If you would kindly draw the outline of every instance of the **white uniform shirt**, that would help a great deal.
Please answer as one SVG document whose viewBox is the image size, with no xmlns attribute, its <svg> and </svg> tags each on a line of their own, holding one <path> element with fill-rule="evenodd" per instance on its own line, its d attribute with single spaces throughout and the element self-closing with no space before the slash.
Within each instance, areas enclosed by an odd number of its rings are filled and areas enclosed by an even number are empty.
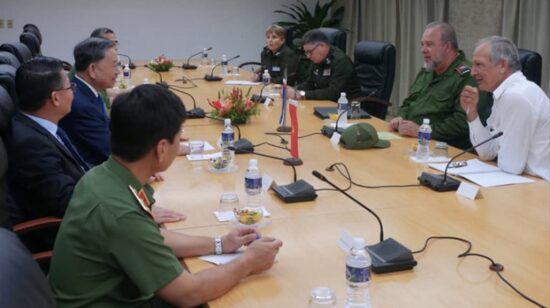
<svg viewBox="0 0 550 308">
<path fill-rule="evenodd" d="M 499 132 L 503 132 L 503 136 L 477 148 L 478 155 L 484 160 L 491 160 L 498 156 L 498 167 L 504 171 L 515 174 L 528 173 L 550 181 L 550 99 L 535 83 L 528 81 L 521 71 L 517 71 L 504 80 L 493 93 L 494 102 L 490 116 L 487 120 L 487 126 L 483 127 L 479 118 L 469 123 L 471 144 L 475 145 L 489 138 Z"/>
</svg>

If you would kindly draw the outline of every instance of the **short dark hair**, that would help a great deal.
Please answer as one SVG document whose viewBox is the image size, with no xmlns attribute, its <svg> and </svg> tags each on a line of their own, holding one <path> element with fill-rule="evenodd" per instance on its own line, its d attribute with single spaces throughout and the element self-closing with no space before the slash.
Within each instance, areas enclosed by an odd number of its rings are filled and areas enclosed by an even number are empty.
<svg viewBox="0 0 550 308">
<path fill-rule="evenodd" d="M 18 98 L 18 105 L 21 110 L 32 112 L 38 110 L 43 107 L 53 91 L 58 90 L 63 86 L 63 65 L 61 61 L 57 59 L 49 57 L 40 56 L 35 57 L 24 63 L 17 69 L 15 80 L 16 87 L 16 91 Z"/>
<path fill-rule="evenodd" d="M 94 29 L 91 34 L 90 37 L 103 38 L 105 38 L 104 34 L 114 34 L 114 32 L 112 29 L 105 27 L 100 27 L 95 29 Z"/>
<path fill-rule="evenodd" d="M 326 43 L 327 45 L 331 45 L 331 44 L 328 38 L 321 30 L 317 29 L 313 29 L 305 33 L 302 38 L 301 44 L 303 45 L 307 44 Z"/>
<path fill-rule="evenodd" d="M 180 130 L 185 118 L 186 111 L 181 99 L 172 92 L 160 86 L 151 84 L 145 84 L 137 87 L 129 92 L 118 95 L 112 104 L 110 125 L 111 133 L 111 145 L 112 153 L 129 162 L 133 162 L 143 157 L 163 139 L 168 139 L 170 144 Z"/>
<path fill-rule="evenodd" d="M 83 71 L 87 69 L 91 63 L 97 62 L 103 59 L 105 55 L 106 50 L 115 46 L 115 42 L 102 38 L 91 37 L 84 40 L 76 45 L 74 49 L 75 67 L 75 71 Z"/>
</svg>

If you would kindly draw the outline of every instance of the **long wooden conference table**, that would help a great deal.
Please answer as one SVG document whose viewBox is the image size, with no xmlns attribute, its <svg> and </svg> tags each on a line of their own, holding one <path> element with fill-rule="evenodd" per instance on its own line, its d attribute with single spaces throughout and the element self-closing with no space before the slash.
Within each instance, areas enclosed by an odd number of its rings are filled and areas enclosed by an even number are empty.
<svg viewBox="0 0 550 308">
<path fill-rule="evenodd" d="M 471 201 L 452 192 L 438 193 L 423 187 L 367 189 L 354 186 L 348 192 L 376 212 L 384 224 L 385 237 L 392 237 L 414 251 L 420 249 L 429 236 L 455 236 L 471 241 L 473 245 L 472 252 L 487 255 L 504 266 L 503 276 L 520 290 L 546 306 L 550 305 L 550 183 L 535 178 L 536 182 L 529 184 L 481 188 L 481 198 Z M 262 234 L 282 239 L 283 244 L 273 268 L 261 274 L 248 277 L 225 295 L 209 303 L 210 307 L 307 307 L 310 290 L 318 286 L 328 286 L 335 291 L 338 307 L 343 307 L 345 300 L 345 254 L 337 244 L 342 230 L 365 238 L 368 244 L 377 243 L 379 236 L 379 227 L 373 216 L 338 191 L 318 191 L 316 201 L 288 204 L 283 202 L 270 190 L 262 196 L 262 203 L 271 214 L 269 225 L 260 229 Z M 528 307 L 532 305 L 517 294 L 490 270 L 488 261 L 478 257 L 456 258 L 468 248 L 465 243 L 449 240 L 432 241 L 424 252 L 414 255 L 419 264 L 413 270 L 373 276 L 370 293 L 373 307 Z M 168 224 L 167 228 L 188 234 L 213 236 L 227 233 L 234 225 L 218 222 L 213 214 L 218 208 L 222 191 L 236 191 L 243 203 L 245 198 L 243 179 L 249 158 L 257 158 L 261 171 L 270 175 L 278 185 L 290 184 L 293 179 L 292 169 L 279 161 L 251 154 L 239 154 L 234 161 L 239 169 L 232 173 L 213 173 L 208 170 L 208 162 L 189 161 L 179 156 L 165 174 L 166 181 L 155 184 L 157 204 L 185 213 L 189 217 L 183 222 Z M 316 188 L 331 188 L 310 174 L 316 169 L 342 188 L 349 182 L 336 172 L 324 171 L 331 163 L 342 162 L 347 165 L 355 182 L 366 185 L 394 185 L 417 184 L 417 176 L 428 168 L 409 159 L 412 137 L 393 141 L 388 149 L 349 150 L 331 144 L 327 137 L 317 134 L 299 139 L 299 154 L 304 163 L 297 167 L 298 179 L 304 179 Z M 191 71 L 174 68 L 170 72 L 162 74 L 164 80 L 193 95 L 198 106 L 210 112 L 207 99 L 216 99 L 218 90 L 232 88 L 221 82 L 207 82 L 201 79 L 210 69 Z M 267 133 L 276 132 L 282 99 L 276 98 L 270 107 L 259 106 L 262 113 L 240 127 L 243 136 L 255 144 L 266 142 L 281 146 L 281 138 Z M 215 146 L 223 126 L 221 122 L 207 118 L 186 120 L 183 135 L 192 139 L 205 140 Z M 314 106 L 335 106 L 331 101 L 301 101 L 298 111 L 300 137 L 318 132 L 324 122 L 312 114 Z M 291 157 L 287 150 L 265 144 L 254 148 L 257 152 L 284 158 Z M 141 83 L 144 77 L 157 82 L 160 77 L 142 66 L 133 71 L 133 83 Z M 183 261 L 191 273 L 215 266 L 195 258 L 188 258 Z M 378 131 L 389 131 L 387 122 L 373 118 L 363 120 L 375 126 Z M 179 94 L 188 109 L 193 108 L 190 96 Z M 246 79 L 247 73 L 241 72 L 241 76 L 227 79 Z M 449 155 L 458 153 L 457 149 L 450 149 Z M 260 92 L 257 85 L 252 92 Z M 469 153 L 464 158 L 475 157 Z"/>
</svg>

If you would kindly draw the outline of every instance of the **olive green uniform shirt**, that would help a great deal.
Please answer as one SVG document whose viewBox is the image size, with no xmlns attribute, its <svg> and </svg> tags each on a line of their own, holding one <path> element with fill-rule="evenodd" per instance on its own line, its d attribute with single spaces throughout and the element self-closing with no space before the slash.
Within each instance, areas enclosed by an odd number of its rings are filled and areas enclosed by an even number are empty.
<svg viewBox="0 0 550 308">
<path fill-rule="evenodd" d="M 135 307 L 143 304 L 152 299 L 155 292 L 179 276 L 183 270 L 172 249 L 165 245 L 158 226 L 142 207 L 128 186 L 131 186 L 137 191 L 143 189 L 149 200 L 153 201 L 153 189 L 148 185 L 143 186 L 128 170 L 110 157 L 107 161 L 86 173 L 77 184 L 57 236 L 50 268 L 49 282 L 60 307 Z"/>
<path fill-rule="evenodd" d="M 459 97 L 463 89 L 466 85 L 476 86 L 476 81 L 470 74 L 470 64 L 461 50 L 458 55 L 445 72 L 439 75 L 432 71 L 428 71 L 424 68 L 417 74 L 416 79 L 410 88 L 409 95 L 404 101 L 397 114 L 404 119 L 412 121 L 421 126 L 423 118 L 429 118 L 432 131 L 432 138 L 436 140 L 443 141 L 460 148 L 465 148 L 470 146 L 469 135 L 469 130 L 466 118 L 466 114 L 460 105 Z"/>
<path fill-rule="evenodd" d="M 286 68 L 287 80 L 287 84 L 291 86 L 295 85 L 297 81 L 301 81 L 300 61 L 298 55 L 295 54 L 293 50 L 286 45 L 283 45 L 278 51 L 274 53 L 266 47 L 261 51 L 261 63 L 262 69 L 267 69 L 271 77 L 271 82 L 273 83 L 282 84 L 285 70 Z"/>
<path fill-rule="evenodd" d="M 305 82 L 298 85 L 297 89 L 306 91 L 305 98 L 309 100 L 328 100 L 337 101 L 341 92 L 345 92 L 348 100 L 356 97 L 361 96 L 360 85 L 352 61 L 337 47 L 331 46 L 328 56 L 323 62 L 319 64 L 311 63 Z"/>
</svg>

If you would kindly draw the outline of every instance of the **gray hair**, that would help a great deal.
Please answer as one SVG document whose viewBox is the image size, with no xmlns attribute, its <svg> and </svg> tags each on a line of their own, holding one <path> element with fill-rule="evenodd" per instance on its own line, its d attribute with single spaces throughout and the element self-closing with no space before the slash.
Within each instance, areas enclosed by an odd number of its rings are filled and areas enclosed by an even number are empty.
<svg viewBox="0 0 550 308">
<path fill-rule="evenodd" d="M 456 33 L 453 27 L 449 24 L 445 22 L 436 21 L 428 24 L 425 28 L 425 30 L 429 30 L 428 29 L 437 27 L 441 29 L 441 36 L 440 38 L 443 43 L 445 43 L 449 42 L 453 48 L 453 49 L 458 50 L 458 42 Z"/>
<path fill-rule="evenodd" d="M 521 64 L 519 60 L 519 53 L 517 48 L 513 42 L 506 37 L 496 36 L 491 36 L 480 40 L 476 43 L 475 48 L 476 49 L 480 46 L 486 43 L 489 43 L 491 48 L 490 57 L 491 62 L 495 64 L 501 59 L 507 60 L 508 66 L 512 71 L 516 71 L 521 70 Z"/>
<path fill-rule="evenodd" d="M 115 47 L 115 42 L 106 39 L 100 38 L 92 37 L 86 39 L 75 46 L 74 50 L 75 66 L 75 70 L 81 72 L 86 70 L 92 62 L 93 63 L 98 62 L 104 58 L 106 50 L 110 48 Z"/>
<path fill-rule="evenodd" d="M 318 29 L 314 29 L 307 32 L 303 35 L 301 45 L 309 44 L 326 43 L 327 45 L 331 45 L 330 41 L 328 38 L 321 30 Z"/>
</svg>

